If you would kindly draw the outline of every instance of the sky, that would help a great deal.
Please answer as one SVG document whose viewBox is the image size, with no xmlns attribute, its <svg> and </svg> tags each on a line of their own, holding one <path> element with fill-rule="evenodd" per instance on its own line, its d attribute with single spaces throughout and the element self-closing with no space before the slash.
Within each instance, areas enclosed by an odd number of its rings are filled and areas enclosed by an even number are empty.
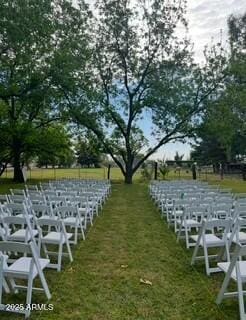
<svg viewBox="0 0 246 320">
<path fill-rule="evenodd" d="M 220 40 L 222 34 L 222 40 L 225 44 L 227 37 L 227 19 L 230 14 L 239 14 L 246 11 L 246 0 L 188 0 L 188 5 L 187 16 L 189 23 L 189 34 L 194 45 L 194 51 L 196 60 L 202 62 L 204 46 L 212 43 L 216 43 Z M 172 159 L 177 151 L 181 154 L 183 154 L 186 160 L 189 156 L 191 148 L 189 144 L 175 143 L 170 143 L 163 147 L 152 157 L 156 159 L 161 159 L 165 158 Z"/>
</svg>

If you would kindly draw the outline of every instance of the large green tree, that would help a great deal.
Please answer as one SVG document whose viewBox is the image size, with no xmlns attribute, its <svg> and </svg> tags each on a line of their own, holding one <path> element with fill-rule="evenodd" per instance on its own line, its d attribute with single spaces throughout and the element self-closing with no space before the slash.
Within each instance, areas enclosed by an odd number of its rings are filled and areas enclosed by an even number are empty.
<svg viewBox="0 0 246 320">
<path fill-rule="evenodd" d="M 203 117 L 201 126 L 197 131 L 197 142 L 191 155 L 202 163 L 227 162 L 241 160 L 246 156 L 246 13 L 240 16 L 230 16 L 228 20 L 230 50 L 228 64 L 226 72 L 227 75 L 224 88 L 222 92 L 210 102 L 206 112 Z"/>
<path fill-rule="evenodd" d="M 25 153 L 31 153 L 34 146 L 35 138 L 40 129 L 61 118 L 61 112 L 64 102 L 61 86 L 65 83 L 71 83 L 77 79 L 81 80 L 84 75 L 83 66 L 86 62 L 88 57 L 88 38 L 87 34 L 88 24 L 87 6 L 81 1 L 77 2 L 78 8 L 73 7 L 72 2 L 68 0 L 13 0 L 11 1 L 0 1 L 0 8 L 1 15 L 0 24 L 0 128 L 1 142 L 6 152 L 5 157 L 7 162 L 12 162 L 14 167 L 14 180 L 21 182 L 23 180 L 21 159 Z"/>
<path fill-rule="evenodd" d="M 205 101 L 214 93 L 220 84 L 223 77 L 222 73 L 225 63 L 222 52 L 219 47 L 206 51 L 206 63 L 201 67 L 193 61 L 191 45 L 186 36 L 181 39 L 177 37 L 177 27 L 183 28 L 184 34 L 187 29 L 187 24 L 185 19 L 186 1 L 142 0 L 97 0 L 94 21 L 94 66 L 92 74 L 95 78 L 95 103 L 86 101 L 89 107 L 85 112 L 85 97 L 74 99 L 74 92 L 67 95 L 74 120 L 90 129 L 104 146 L 106 152 L 112 157 L 123 173 L 126 183 L 132 183 L 132 177 L 143 162 L 165 144 L 171 141 L 184 138 L 191 134 L 192 128 L 205 105 Z M 146 126 L 154 137 L 150 140 L 145 134 Z M 142 152 L 142 157 L 137 157 Z"/>
</svg>

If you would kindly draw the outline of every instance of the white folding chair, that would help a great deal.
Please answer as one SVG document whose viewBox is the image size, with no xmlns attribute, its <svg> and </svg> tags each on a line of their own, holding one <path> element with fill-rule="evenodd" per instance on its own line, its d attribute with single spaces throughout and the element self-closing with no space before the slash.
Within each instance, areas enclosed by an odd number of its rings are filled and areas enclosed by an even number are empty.
<svg viewBox="0 0 246 320">
<path fill-rule="evenodd" d="M 237 244 L 246 244 L 246 219 L 238 218 L 234 221 L 234 224 L 231 232 L 227 235 L 229 242 L 229 247 L 232 243 Z"/>
<path fill-rule="evenodd" d="M 196 242 L 191 262 L 191 265 L 194 265 L 196 260 L 204 259 L 205 261 L 206 270 L 207 276 L 214 272 L 220 272 L 221 270 L 217 267 L 210 267 L 209 263 L 209 259 L 213 259 L 214 258 L 218 259 L 223 257 L 224 251 L 225 250 L 227 261 L 230 261 L 229 244 L 227 239 L 227 235 L 229 232 L 231 224 L 231 220 L 227 220 L 223 219 L 224 220 L 216 219 L 208 220 L 204 219 L 198 235 L 193 235 L 189 238 Z M 209 255 L 207 250 L 211 248 L 221 248 L 221 253 L 214 255 Z M 204 255 L 199 257 L 198 255 L 199 248 L 202 248 Z"/>
<path fill-rule="evenodd" d="M 41 204 L 33 204 L 31 207 L 31 211 L 36 218 L 39 219 L 57 219 L 58 217 L 54 215 L 54 213 L 51 205 Z"/>
<path fill-rule="evenodd" d="M 12 312 L 24 314 L 26 319 L 29 317 L 31 312 L 32 290 L 43 291 L 48 299 L 52 298 L 43 272 L 43 270 L 47 267 L 49 263 L 49 259 L 42 259 L 38 257 L 36 245 L 32 242 L 27 244 L 23 243 L 10 242 L 0 241 L 0 252 L 16 253 L 20 253 L 25 256 L 19 258 L 11 264 L 7 264 L 10 262 L 1 258 L 0 263 L 0 311 L 6 311 L 6 306 L 3 302 L 3 293 L 4 279 L 9 280 L 10 288 L 14 293 L 18 293 L 18 290 L 25 290 L 27 291 L 25 304 L 23 304 L 23 308 L 18 308 L 9 310 Z M 43 287 L 39 288 L 33 287 L 33 283 L 36 278 L 39 278 L 42 286 Z M 19 280 L 27 280 L 27 285 L 19 284 L 15 282 Z"/>
<path fill-rule="evenodd" d="M 4 195 L 0 195 L 0 204 L 4 205 L 5 204 L 9 202 L 8 196 L 6 194 Z"/>
<path fill-rule="evenodd" d="M 24 195 L 25 197 L 25 190 L 21 189 L 12 189 L 11 187 L 10 191 L 12 195 Z"/>
<path fill-rule="evenodd" d="M 9 201 L 11 203 L 16 203 L 16 204 L 20 203 L 20 204 L 24 203 L 26 206 L 28 203 L 28 201 L 25 195 L 21 195 L 17 194 L 18 195 L 14 195 L 10 194 L 12 195 L 8 195 Z"/>
<path fill-rule="evenodd" d="M 20 217 L 24 217 L 29 214 L 27 206 L 23 203 L 9 203 L 5 205 L 5 208 L 9 211 L 9 215 L 14 216 Z"/>
<path fill-rule="evenodd" d="M 176 222 L 179 227 L 179 229 L 177 237 L 177 242 L 178 242 L 182 235 L 183 232 L 185 234 L 184 235 L 186 243 L 186 247 L 187 249 L 193 246 L 195 246 L 195 243 L 189 241 L 190 236 L 189 232 L 190 232 L 195 229 L 196 231 L 200 226 L 201 228 L 202 221 L 203 219 L 208 218 L 210 212 L 208 211 L 206 207 L 195 206 L 191 206 L 189 207 L 185 207 L 183 211 L 182 217 Z"/>
<path fill-rule="evenodd" d="M 31 206 L 32 205 L 36 204 L 39 205 L 46 204 L 46 199 L 44 195 L 40 194 L 34 194 L 30 193 L 32 194 L 28 194 L 28 200 Z"/>
<path fill-rule="evenodd" d="M 34 239 L 38 234 L 38 230 L 33 228 L 29 219 L 29 216 L 23 217 L 11 216 L 7 216 L 2 218 L 2 222 L 5 230 L 5 239 L 8 241 L 26 242 L 26 243 L 30 241 L 35 241 Z"/>
<path fill-rule="evenodd" d="M 216 301 L 217 304 L 220 304 L 224 298 L 233 297 L 238 296 L 239 307 L 240 317 L 241 320 L 245 320 L 246 316 L 244 302 L 244 296 L 246 292 L 243 290 L 243 286 L 246 282 L 246 260 L 242 261 L 242 257 L 246 255 L 246 247 L 239 244 L 237 244 L 232 258 L 230 262 L 222 262 L 218 263 L 218 267 L 225 273 L 225 277 L 218 295 Z M 228 287 L 231 279 L 237 283 L 237 292 L 227 292 Z"/>
<path fill-rule="evenodd" d="M 80 230 L 83 240 L 85 240 L 84 225 L 84 217 L 81 217 L 80 211 L 79 211 L 78 207 L 74 206 L 61 206 L 54 209 L 54 214 L 60 216 L 63 221 L 65 226 L 70 228 L 74 230 L 74 239 L 69 241 L 71 242 L 69 243 L 77 244 L 78 240 L 78 230 Z"/>
<path fill-rule="evenodd" d="M 82 195 L 74 197 L 72 201 L 78 206 L 79 210 L 80 213 L 83 218 L 84 216 L 85 221 L 84 226 L 85 230 L 87 227 L 87 221 L 89 220 L 91 227 L 93 224 L 93 212 L 92 208 L 90 208 L 87 197 L 85 196 L 80 196 Z"/>
<path fill-rule="evenodd" d="M 50 259 L 50 255 L 57 256 L 57 263 L 50 263 L 48 267 L 57 269 L 57 271 L 61 271 L 62 257 L 68 255 L 71 263 L 73 260 L 72 254 L 70 246 L 69 241 L 73 236 L 72 232 L 67 234 L 65 226 L 63 221 L 59 219 L 35 219 L 36 223 L 39 228 L 40 228 L 39 233 L 39 250 L 43 248 L 46 258 Z M 48 251 L 47 245 L 58 245 L 58 252 Z M 48 232 L 45 236 L 43 233 L 43 227 L 48 227 Z M 63 252 L 63 246 L 65 245 L 67 249 L 67 253 Z M 52 232 L 52 228 L 54 229 Z"/>
</svg>

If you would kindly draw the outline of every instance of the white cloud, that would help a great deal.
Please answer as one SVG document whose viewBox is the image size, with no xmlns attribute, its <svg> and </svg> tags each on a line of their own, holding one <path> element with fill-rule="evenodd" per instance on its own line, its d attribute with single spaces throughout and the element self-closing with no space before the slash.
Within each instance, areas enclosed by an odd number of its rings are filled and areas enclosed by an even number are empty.
<svg viewBox="0 0 246 320">
<path fill-rule="evenodd" d="M 224 42 L 227 37 L 227 20 L 229 15 L 242 13 L 246 11 L 246 4 L 245 0 L 188 0 L 188 12 L 187 16 L 189 21 L 189 33 L 194 44 L 194 48 L 197 60 L 202 60 L 203 56 L 203 52 L 204 46 L 211 43 L 212 39 L 215 43 L 219 41 L 221 36 L 221 29 Z"/>
</svg>

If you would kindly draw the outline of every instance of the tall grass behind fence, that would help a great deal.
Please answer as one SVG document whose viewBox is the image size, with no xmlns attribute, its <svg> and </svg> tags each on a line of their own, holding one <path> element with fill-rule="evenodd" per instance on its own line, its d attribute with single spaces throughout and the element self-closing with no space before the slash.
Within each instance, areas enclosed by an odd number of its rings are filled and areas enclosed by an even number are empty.
<svg viewBox="0 0 246 320">
<path fill-rule="evenodd" d="M 72 168 L 68 169 L 52 168 L 32 168 L 31 170 L 27 170 L 26 173 L 27 180 L 46 180 L 67 179 L 71 178 L 76 179 L 107 179 L 108 175 L 108 168 Z M 192 179 L 192 172 L 188 169 L 182 168 L 179 170 L 171 169 L 166 177 L 167 180 L 180 179 Z M 207 181 L 221 181 L 221 176 L 212 172 L 206 171 L 197 172 L 197 179 Z M 112 167 L 110 171 L 110 179 L 114 181 L 123 181 L 124 178 L 119 168 Z M 242 180 L 242 175 L 238 174 L 232 174 L 228 175 L 224 175 L 224 180 Z M 2 178 L 13 179 L 13 168 L 8 168 L 1 177 Z M 143 179 L 140 168 L 134 176 L 134 181 L 144 180 Z"/>
<path fill-rule="evenodd" d="M 68 169 L 52 168 L 33 168 L 26 171 L 27 180 L 35 179 L 36 180 L 51 179 L 49 180 L 64 179 L 99 179 L 99 180 L 103 179 L 107 179 L 108 175 L 108 168 L 72 168 Z M 123 176 L 119 168 L 110 168 L 110 179 L 116 181 L 123 181 Z M 13 179 L 13 168 L 8 168 L 2 176 L 2 178 Z M 141 176 L 141 172 L 139 170 L 134 177 L 134 180 L 138 180 Z"/>
</svg>

